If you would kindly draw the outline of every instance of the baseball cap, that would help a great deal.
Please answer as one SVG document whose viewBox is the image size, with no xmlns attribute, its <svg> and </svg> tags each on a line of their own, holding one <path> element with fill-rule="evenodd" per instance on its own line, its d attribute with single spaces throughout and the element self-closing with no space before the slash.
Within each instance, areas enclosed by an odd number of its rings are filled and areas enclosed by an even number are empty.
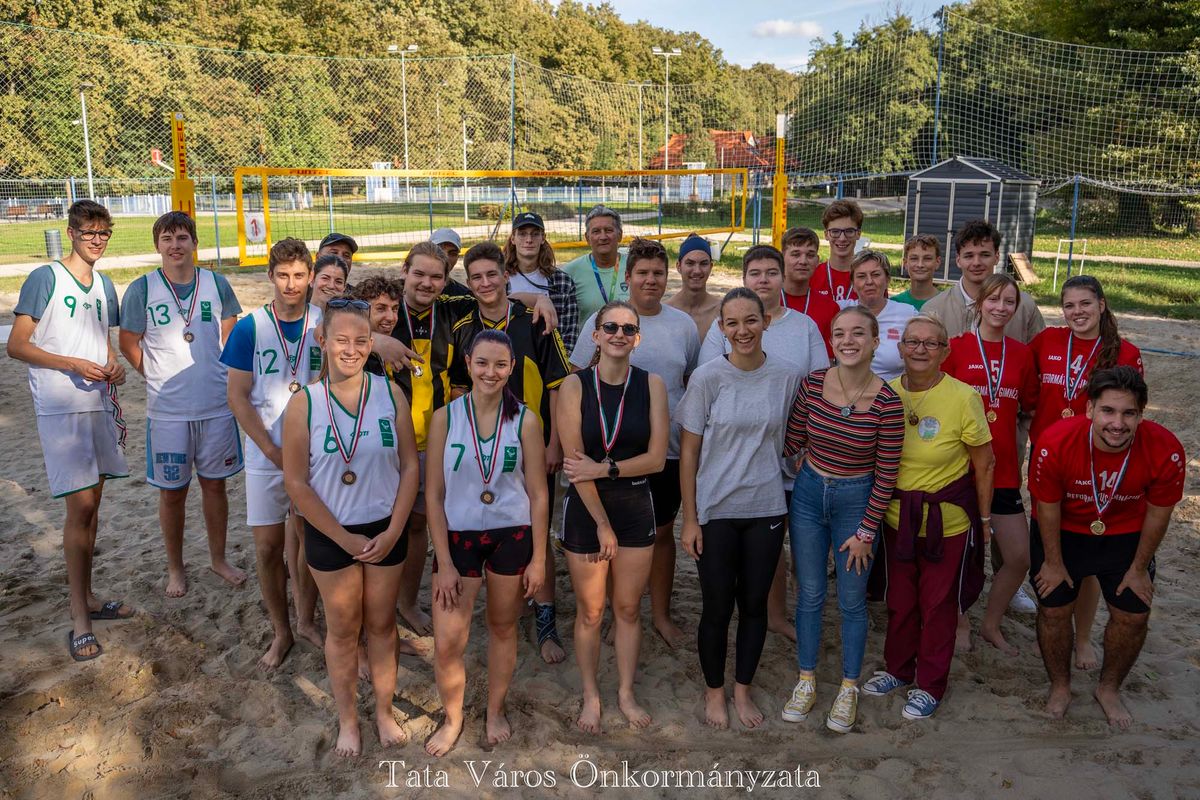
<svg viewBox="0 0 1200 800">
<path fill-rule="evenodd" d="M 435 244 L 440 245 L 448 243 L 453 244 L 455 248 L 461 250 L 461 239 L 458 233 L 450 228 L 439 228 L 432 233 L 429 241 Z"/>
<path fill-rule="evenodd" d="M 689 253 L 695 251 L 702 251 L 710 257 L 712 256 L 711 247 L 707 240 L 695 234 L 691 234 L 684 240 L 679 249 L 679 259 L 683 258 Z"/>
<path fill-rule="evenodd" d="M 331 244 L 343 242 L 349 246 L 352 254 L 358 250 L 358 244 L 353 238 L 347 235 L 335 232 L 332 232 L 325 237 L 321 241 L 318 248 L 318 251 Z"/>
<path fill-rule="evenodd" d="M 514 217 L 512 225 L 512 230 L 516 230 L 522 227 L 530 226 L 534 226 L 544 231 L 545 227 L 542 217 L 534 212 L 522 212 Z"/>
</svg>

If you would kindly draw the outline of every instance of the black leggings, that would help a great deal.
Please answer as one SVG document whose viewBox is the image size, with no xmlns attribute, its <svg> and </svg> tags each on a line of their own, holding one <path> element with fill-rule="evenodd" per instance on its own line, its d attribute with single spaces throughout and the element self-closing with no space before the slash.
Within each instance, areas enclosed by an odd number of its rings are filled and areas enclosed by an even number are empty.
<svg viewBox="0 0 1200 800">
<path fill-rule="evenodd" d="M 698 646 L 700 662 L 708 688 L 721 688 L 724 684 L 729 624 L 736 604 L 739 620 L 736 637 L 735 676 L 736 682 L 747 686 L 752 682 L 765 642 L 767 630 L 767 599 L 783 544 L 786 516 L 713 520 L 702 526 L 702 553 L 697 563 L 702 593 L 702 612 L 698 630 Z"/>
</svg>

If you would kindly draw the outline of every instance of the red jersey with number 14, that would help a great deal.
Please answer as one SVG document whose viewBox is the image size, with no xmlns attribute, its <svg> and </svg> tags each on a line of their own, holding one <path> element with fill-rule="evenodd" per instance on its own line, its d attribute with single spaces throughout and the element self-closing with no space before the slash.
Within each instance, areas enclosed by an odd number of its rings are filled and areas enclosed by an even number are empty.
<svg viewBox="0 0 1200 800">
<path fill-rule="evenodd" d="M 1058 421 L 1049 427 L 1032 453 L 1030 471 L 1030 493 L 1034 499 L 1033 510 L 1036 517 L 1037 501 L 1061 504 L 1061 530 L 1091 535 L 1090 525 L 1099 518 L 1105 525 L 1104 536 L 1141 532 L 1148 503 L 1162 507 L 1173 506 L 1182 500 L 1186 460 L 1181 444 L 1175 435 L 1155 422 L 1144 420 L 1138 426 L 1131 446 L 1125 452 L 1111 453 L 1092 448 L 1094 463 L 1090 460 L 1088 440 L 1092 435 L 1092 422 L 1083 416 Z M 1115 492 L 1111 503 L 1099 517 L 1092 491 L 1092 469 L 1100 485 L 1100 504 Z M 1124 475 L 1119 475 L 1127 454 L 1129 459 Z"/>
<path fill-rule="evenodd" d="M 804 295 L 792 295 L 785 292 L 782 293 L 784 303 L 787 307 L 800 312 L 813 320 L 817 325 L 824 340 L 829 357 L 833 360 L 833 352 L 831 344 L 831 325 L 833 318 L 840 311 L 840 307 L 828 295 L 824 295 L 814 291 L 810 283 L 809 292 Z"/>
<path fill-rule="evenodd" d="M 1030 431 L 1031 444 L 1036 444 L 1042 432 L 1061 419 L 1063 411 L 1069 407 L 1075 416 L 1084 416 L 1086 412 L 1088 383 L 1098 357 L 1099 349 L 1092 351 L 1098 340 L 1086 340 L 1075 337 L 1068 327 L 1050 327 L 1040 332 L 1030 343 L 1039 374 L 1041 386 L 1036 413 Z M 1135 367 L 1139 373 L 1144 374 L 1140 350 L 1122 338 L 1116 364 Z M 1068 345 L 1070 349 L 1070 371 L 1071 387 L 1076 393 L 1068 405 L 1066 384 Z"/>
<path fill-rule="evenodd" d="M 853 289 L 849 270 L 844 271 L 832 268 L 827 262 L 821 262 L 814 271 L 810 281 L 810 291 L 837 302 L 857 299 L 857 294 Z"/>
<path fill-rule="evenodd" d="M 985 411 L 994 411 L 997 419 L 989 422 L 995 459 L 994 486 L 1000 489 L 1015 489 L 1020 487 L 1020 467 L 1017 457 L 1017 419 L 1019 411 L 1031 412 L 1036 406 L 1039 388 L 1037 371 L 1029 347 L 1010 337 L 1005 337 L 1005 343 L 983 341 L 988 364 L 984 365 L 974 331 L 951 339 L 949 355 L 942 365 L 943 372 L 973 387 L 982 397 Z M 995 404 L 990 401 L 986 369 L 990 370 L 993 382 L 1000 365 L 1003 350 L 1004 362 Z"/>
</svg>

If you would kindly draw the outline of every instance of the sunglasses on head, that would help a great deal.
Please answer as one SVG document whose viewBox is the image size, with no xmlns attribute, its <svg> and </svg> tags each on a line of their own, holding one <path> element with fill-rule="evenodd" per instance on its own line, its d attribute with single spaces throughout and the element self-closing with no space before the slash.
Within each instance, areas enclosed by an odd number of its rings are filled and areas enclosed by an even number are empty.
<svg viewBox="0 0 1200 800">
<path fill-rule="evenodd" d="M 342 297 L 331 298 L 327 303 L 327 307 L 335 309 L 350 307 L 359 310 L 368 311 L 370 307 L 369 303 L 361 299 Z"/>
<path fill-rule="evenodd" d="M 599 328 L 607 335 L 614 335 L 620 330 L 626 337 L 633 337 L 641 331 L 638 325 L 628 323 L 620 324 L 613 322 L 605 322 Z"/>
</svg>

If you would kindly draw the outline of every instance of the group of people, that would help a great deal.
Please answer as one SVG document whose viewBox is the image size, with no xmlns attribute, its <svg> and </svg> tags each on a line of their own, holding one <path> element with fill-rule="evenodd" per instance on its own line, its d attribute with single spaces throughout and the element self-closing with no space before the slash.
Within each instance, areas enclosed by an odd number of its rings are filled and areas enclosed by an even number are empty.
<svg viewBox="0 0 1200 800">
<path fill-rule="evenodd" d="M 855 727 L 859 697 L 905 690 L 904 719 L 927 719 L 944 699 L 954 653 L 972 645 L 968 610 L 984 590 L 985 548 L 992 543 L 992 581 L 979 635 L 1011 655 L 1000 621 L 1030 575 L 1036 602 L 1038 642 L 1051 684 L 1047 711 L 1062 717 L 1070 699 L 1071 666 L 1096 666 L 1089 636 L 1101 594 L 1110 609 L 1096 698 L 1114 726 L 1132 721 L 1118 692 L 1144 641 L 1153 591 L 1154 555 L 1182 494 L 1185 459 L 1175 436 L 1142 416 L 1148 400 L 1138 349 L 1121 338 L 1097 280 L 1071 277 L 1061 291 L 1066 326 L 1047 329 L 1033 300 L 998 268 L 1000 235 L 986 220 L 967 223 L 951 243 L 962 278 L 939 293 L 932 278 L 944 258 L 937 238 L 916 236 L 903 247 L 908 290 L 890 297 L 891 265 L 884 253 L 857 247 L 864 217 L 852 200 L 830 203 L 821 219 L 831 256 L 820 262 L 821 235 L 803 227 L 785 232 L 782 246 L 752 245 L 742 259 L 743 286 L 720 296 L 708 290 L 712 250 L 700 236 L 683 240 L 675 263 L 683 288 L 665 300 L 671 261 L 661 242 L 635 237 L 624 251 L 620 214 L 601 205 L 586 215 L 588 253 L 559 268 L 538 214 L 519 213 L 504 246 L 482 241 L 462 254 L 458 234 L 445 228 L 409 250 L 399 281 L 377 275 L 349 285 L 355 240 L 332 232 L 314 255 L 296 238 L 273 244 L 267 269 L 273 300 L 245 316 L 226 278 L 195 265 L 196 226 L 185 213 L 167 213 L 152 228 L 162 267 L 133 282 L 118 305 L 112 281 L 94 268 L 113 233 L 113 219 L 101 205 L 80 200 L 68 211 L 69 256 L 32 272 L 22 288 L 7 352 L 26 362 L 51 491 L 65 500 L 64 544 L 71 604 L 68 651 L 79 662 L 101 655 L 92 620 L 129 618 L 134 608 L 92 591 L 91 565 L 104 480 L 127 475 L 118 388 L 126 378 L 108 329 L 119 326 L 119 353 L 146 378 L 146 481 L 158 489 L 169 598 L 188 591 L 182 550 L 186 498 L 193 471 L 200 481 L 212 571 L 236 586 L 246 575 L 226 560 L 227 479 L 244 468 L 258 579 L 274 635 L 258 666 L 276 669 L 299 636 L 323 648 L 339 716 L 338 754 L 362 752 L 355 697 L 360 676 L 373 683 L 378 737 L 385 746 L 405 740 L 391 708 L 399 655 L 413 646 L 397 635 L 396 612 L 417 635 L 433 632 L 435 674 L 446 717 L 424 748 L 435 757 L 451 751 L 464 728 L 465 652 L 478 595 L 486 582 L 487 740 L 496 745 L 512 736 L 504 702 L 516 666 L 520 617 L 531 610 L 539 655 L 551 665 L 567 657 L 557 626 L 555 560 L 565 557 L 575 602 L 573 647 L 583 689 L 578 727 L 601 731 L 600 655 L 605 608 L 611 608 L 619 710 L 636 729 L 651 724 L 651 712 L 637 698 L 642 596 L 648 593 L 654 629 L 673 648 L 687 640 L 670 607 L 676 570 L 675 523 L 682 512 L 680 544 L 696 564 L 703 604 L 695 635 L 708 725 L 728 728 L 728 633 L 737 609 L 732 712 L 747 729 L 764 721 L 750 689 L 770 629 L 796 639 L 798 676 L 781 718 L 802 723 L 816 708 L 822 620 L 832 563 L 841 628 L 841 674 L 824 723 L 841 734 Z M 883 669 L 862 681 L 870 599 L 885 599 L 888 615 Z M 785 621 L 788 563 L 797 588 L 794 628 Z M 431 617 L 417 601 L 431 548 Z M 1026 450 L 1032 523 L 1020 492 Z M 563 512 L 551 546 L 552 510 L 561 491 Z M 466 284 L 449 278 L 461 254 Z M 319 595 L 326 631 L 315 621 Z"/>
</svg>

